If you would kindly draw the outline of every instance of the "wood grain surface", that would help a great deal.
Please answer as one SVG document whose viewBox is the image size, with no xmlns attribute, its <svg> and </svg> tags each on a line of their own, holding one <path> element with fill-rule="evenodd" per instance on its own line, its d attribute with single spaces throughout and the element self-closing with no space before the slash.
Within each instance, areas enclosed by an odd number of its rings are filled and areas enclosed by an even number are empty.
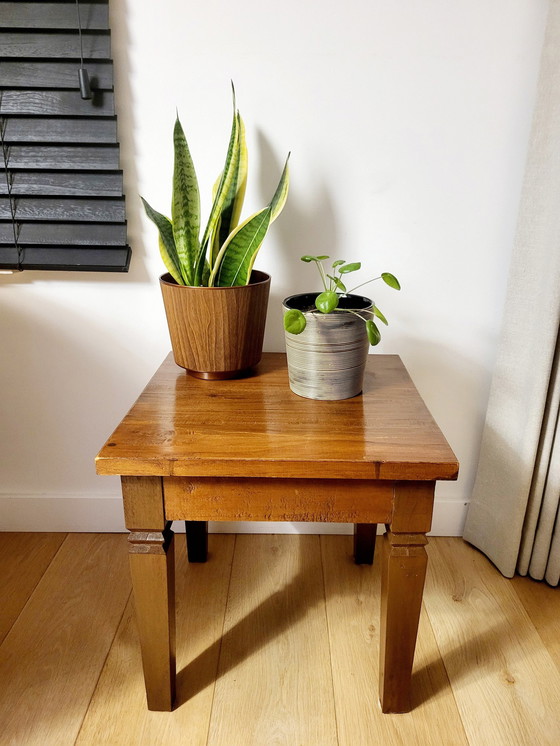
<svg viewBox="0 0 560 746">
<path fill-rule="evenodd" d="M 413 678 L 413 711 L 407 714 L 383 715 L 379 707 L 379 691 L 377 686 L 378 654 L 380 639 L 380 598 L 382 541 L 378 542 L 373 567 L 367 566 L 356 567 L 353 561 L 350 539 L 337 536 L 322 536 L 321 540 L 326 603 L 336 708 L 336 715 L 339 743 L 344 746 L 378 744 L 401 746 L 405 744 L 418 745 L 461 746 L 467 743 L 460 716 L 430 622 L 424 608 L 421 616 Z"/>
<path fill-rule="evenodd" d="M 0 606 L 0 644 L 24 607 L 30 596 L 66 537 L 66 533 L 43 533 L 39 534 L 19 533 L 10 533 L 2 535 L 0 543 L 0 556 L 2 599 Z"/>
<path fill-rule="evenodd" d="M 271 276 L 254 270 L 251 277 L 252 282 L 247 285 L 232 287 L 194 287 L 177 285 L 168 273 L 159 278 L 175 362 L 192 373 L 221 374 L 225 378 L 231 378 L 235 372 L 243 371 L 256 365 L 261 360 Z"/>
<path fill-rule="evenodd" d="M 178 476 L 253 476 L 257 477 L 428 480 L 457 478 L 458 464 L 456 458 L 418 393 L 398 356 L 374 355 L 369 357 L 363 395 L 349 400 L 328 402 L 303 399 L 289 390 L 285 354 L 265 352 L 254 376 L 237 380 L 207 382 L 188 377 L 168 356 L 139 399 L 96 457 L 98 474 Z"/>
<path fill-rule="evenodd" d="M 209 539 L 211 561 L 205 564 L 192 566 L 187 563 L 184 542 L 178 542 L 176 547 L 177 647 L 178 680 L 177 685 L 177 709 L 172 713 L 149 712 L 147 708 L 137 634 L 131 601 L 124 615 L 79 735 L 77 745 L 111 744 L 117 746 L 162 746 L 169 744 L 187 743 L 191 746 L 204 746 L 206 742 L 214 692 L 214 688 L 220 648 L 219 641 L 222 632 L 235 539 L 233 535 L 211 535 Z"/>
<path fill-rule="evenodd" d="M 515 591 L 513 584 L 502 577 L 482 554 L 458 540 L 440 538 L 428 546 L 429 558 L 425 602 L 469 741 L 478 744 L 555 745 L 560 743 L 560 674 Z"/>
<path fill-rule="evenodd" d="M 209 746 L 227 743 L 231 746 L 261 746 L 265 744 L 311 744 L 335 746 L 337 740 L 327 622 L 325 612 L 319 536 L 251 536 L 243 535 L 237 539 L 208 741 Z"/>
<path fill-rule="evenodd" d="M 58 746 L 74 743 L 131 591 L 126 556 L 126 538 L 121 535 L 71 534 L 64 542 L 0 647 L 0 704 L 1 742 L 12 746 Z"/>
<path fill-rule="evenodd" d="M 428 547 L 430 560 L 414 668 L 413 712 L 402 715 L 383 715 L 378 705 L 377 676 L 379 635 L 380 563 L 376 557 L 373 567 L 353 565 L 351 536 L 321 536 L 321 562 L 318 566 L 315 548 L 300 545 L 297 536 L 245 537 L 234 550 L 234 535 L 209 535 L 209 562 L 201 565 L 187 565 L 183 540 L 177 544 L 177 617 L 178 705 L 171 714 L 147 711 L 138 639 L 130 600 L 121 616 L 128 590 L 119 579 L 126 574 L 125 537 L 68 536 L 50 563 L 47 556 L 55 549 L 48 534 L 0 534 L 0 582 L 5 599 L 10 590 L 14 564 L 22 563 L 22 585 L 31 577 L 35 585 L 0 648 L 0 742 L 9 746 L 55 744 L 59 746 L 205 746 L 211 725 L 212 746 L 260 744 L 366 746 L 385 744 L 392 746 L 529 746 L 558 744 L 559 670 L 554 664 L 558 640 L 559 590 L 527 578 L 504 579 L 485 557 L 459 539 L 432 538 Z M 228 691 L 238 703 L 247 698 L 237 721 L 235 708 L 228 710 Z M 222 693 L 213 699 L 219 658 L 219 685 Z M 229 605 L 228 626 L 222 639 L 225 605 Z M 235 577 L 228 592 L 233 557 L 236 561 Z M 331 684 L 334 699 L 320 693 Z"/>
<path fill-rule="evenodd" d="M 178 477 L 165 478 L 165 513 L 168 520 L 208 520 L 223 521 L 250 520 L 339 522 L 352 523 L 360 521 L 374 523 L 388 523 L 392 517 L 393 494 L 393 482 L 371 482 L 367 480 L 345 480 L 241 478 L 232 479 L 216 478 L 190 479 Z"/>
</svg>

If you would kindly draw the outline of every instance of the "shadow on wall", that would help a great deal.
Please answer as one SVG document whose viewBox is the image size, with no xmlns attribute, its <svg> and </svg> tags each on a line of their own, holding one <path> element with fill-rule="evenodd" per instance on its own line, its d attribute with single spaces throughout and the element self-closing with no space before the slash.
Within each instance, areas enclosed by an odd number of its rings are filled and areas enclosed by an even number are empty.
<svg viewBox="0 0 560 746">
<path fill-rule="evenodd" d="M 279 249 L 275 257 L 275 265 L 280 268 L 272 279 L 265 343 L 265 349 L 269 351 L 284 351 L 284 334 L 282 322 L 282 301 L 289 295 L 320 288 L 320 280 L 315 268 L 301 263 L 300 257 L 305 254 L 325 254 L 335 258 L 341 253 L 337 225 L 334 200 L 325 184 L 311 195 L 295 195 L 296 185 L 292 181 L 290 194 L 283 212 L 270 230 Z M 262 204 L 268 203 L 275 190 L 278 176 L 282 170 L 284 162 L 262 131 L 257 130 L 257 141 L 260 157 L 259 190 Z M 270 238 L 267 238 L 256 263 L 258 268 L 265 269 L 272 264 L 272 257 L 267 255 L 272 249 Z"/>
</svg>

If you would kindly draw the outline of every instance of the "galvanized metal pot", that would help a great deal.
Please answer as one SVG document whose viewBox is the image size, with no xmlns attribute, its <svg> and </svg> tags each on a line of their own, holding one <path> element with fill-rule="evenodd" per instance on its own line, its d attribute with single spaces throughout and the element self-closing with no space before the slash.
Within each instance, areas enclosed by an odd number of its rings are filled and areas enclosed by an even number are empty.
<svg viewBox="0 0 560 746">
<path fill-rule="evenodd" d="M 336 400 L 350 398 L 361 393 L 369 346 L 365 323 L 354 314 L 340 310 L 325 314 L 315 310 L 314 303 L 318 293 L 292 295 L 283 301 L 283 312 L 296 308 L 304 313 L 307 326 L 301 334 L 295 335 L 286 331 L 285 336 L 290 387 L 293 392 L 302 397 L 321 400 Z M 339 309 L 351 309 L 359 312 L 372 309 L 374 302 L 363 296 L 350 295 L 340 297 Z M 371 318 L 368 313 L 364 318 Z"/>
</svg>

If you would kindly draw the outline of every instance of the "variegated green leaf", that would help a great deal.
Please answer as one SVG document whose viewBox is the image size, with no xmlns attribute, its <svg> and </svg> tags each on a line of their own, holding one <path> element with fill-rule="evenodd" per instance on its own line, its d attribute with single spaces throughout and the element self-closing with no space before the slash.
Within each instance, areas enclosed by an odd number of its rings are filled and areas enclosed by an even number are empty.
<svg viewBox="0 0 560 746">
<path fill-rule="evenodd" d="M 234 98 L 234 112 L 232 126 L 225 164 L 215 196 L 208 221 L 201 241 L 200 252 L 196 263 L 198 275 L 203 265 L 201 255 L 205 255 L 210 239 L 216 228 L 217 223 L 220 218 L 224 204 L 238 169 L 240 155 L 238 134 L 239 126 L 239 120 L 237 111 L 235 109 L 235 95 Z M 213 267 L 216 257 L 210 257 L 210 262 Z"/>
<path fill-rule="evenodd" d="M 166 267 L 178 284 L 186 284 L 186 280 L 181 271 L 181 264 L 177 254 L 171 221 L 165 216 L 152 208 L 147 201 L 141 198 L 147 215 L 157 227 L 159 232 L 159 245 L 162 258 Z"/>
<path fill-rule="evenodd" d="M 221 214 L 215 226 L 212 238 L 212 260 L 215 261 L 221 247 L 225 242 L 229 235 L 239 223 L 246 190 L 248 167 L 248 154 L 245 136 L 245 127 L 241 117 L 238 112 L 238 129 L 239 157 L 237 171 L 232 181 L 227 195 L 223 205 Z M 214 198 L 217 191 L 217 184 L 215 187 Z"/>
<path fill-rule="evenodd" d="M 180 270 L 169 253 L 160 235 L 158 238 L 160 254 L 164 264 L 169 273 L 178 285 L 186 285 L 181 275 Z"/>
<path fill-rule="evenodd" d="M 231 233 L 218 255 L 213 273 L 208 284 L 222 287 L 247 284 L 254 258 L 264 239 L 270 223 L 271 207 L 268 206 L 248 218 Z"/>
<path fill-rule="evenodd" d="M 270 204 L 271 210 L 272 210 L 270 223 L 272 223 L 278 216 L 281 212 L 286 202 L 289 188 L 289 170 L 288 165 L 290 154 L 288 154 L 280 180 L 275 193 Z"/>
<path fill-rule="evenodd" d="M 177 116 L 174 131 L 174 160 L 172 214 L 173 231 L 177 253 L 185 280 L 190 285 L 194 284 L 194 271 L 195 263 L 199 253 L 200 211 L 200 199 L 197 179 L 194 166 L 181 124 Z"/>
<path fill-rule="evenodd" d="M 288 163 L 290 155 L 289 153 L 278 185 L 275 193 L 269 205 L 271 211 L 270 224 L 279 216 L 286 202 L 289 188 L 289 172 Z M 247 270 L 247 283 L 250 277 L 257 254 L 260 247 L 260 245 L 253 254 L 253 255 Z"/>
</svg>

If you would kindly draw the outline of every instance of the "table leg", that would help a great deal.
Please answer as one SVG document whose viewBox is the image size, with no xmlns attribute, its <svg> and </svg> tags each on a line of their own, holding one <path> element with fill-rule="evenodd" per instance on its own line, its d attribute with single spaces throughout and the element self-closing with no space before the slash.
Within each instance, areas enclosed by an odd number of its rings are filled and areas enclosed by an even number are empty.
<svg viewBox="0 0 560 746">
<path fill-rule="evenodd" d="M 129 555 L 137 622 L 139 634 L 148 706 L 148 710 L 171 711 L 175 694 L 176 667 L 175 652 L 174 554 L 174 535 L 169 522 L 162 532 L 132 532 L 129 536 Z"/>
<path fill-rule="evenodd" d="M 187 547 L 188 561 L 192 563 L 206 562 L 208 554 L 208 521 L 185 521 Z"/>
<path fill-rule="evenodd" d="M 388 531 L 383 538 L 381 605 L 380 676 L 380 684 L 379 688 L 381 705 L 383 713 L 402 713 L 411 711 L 411 678 L 427 563 L 427 554 L 425 548 L 427 540 L 424 534 L 394 534 Z"/>
<path fill-rule="evenodd" d="M 356 564 L 373 564 L 377 530 L 377 524 L 354 524 L 354 560 Z"/>
</svg>

